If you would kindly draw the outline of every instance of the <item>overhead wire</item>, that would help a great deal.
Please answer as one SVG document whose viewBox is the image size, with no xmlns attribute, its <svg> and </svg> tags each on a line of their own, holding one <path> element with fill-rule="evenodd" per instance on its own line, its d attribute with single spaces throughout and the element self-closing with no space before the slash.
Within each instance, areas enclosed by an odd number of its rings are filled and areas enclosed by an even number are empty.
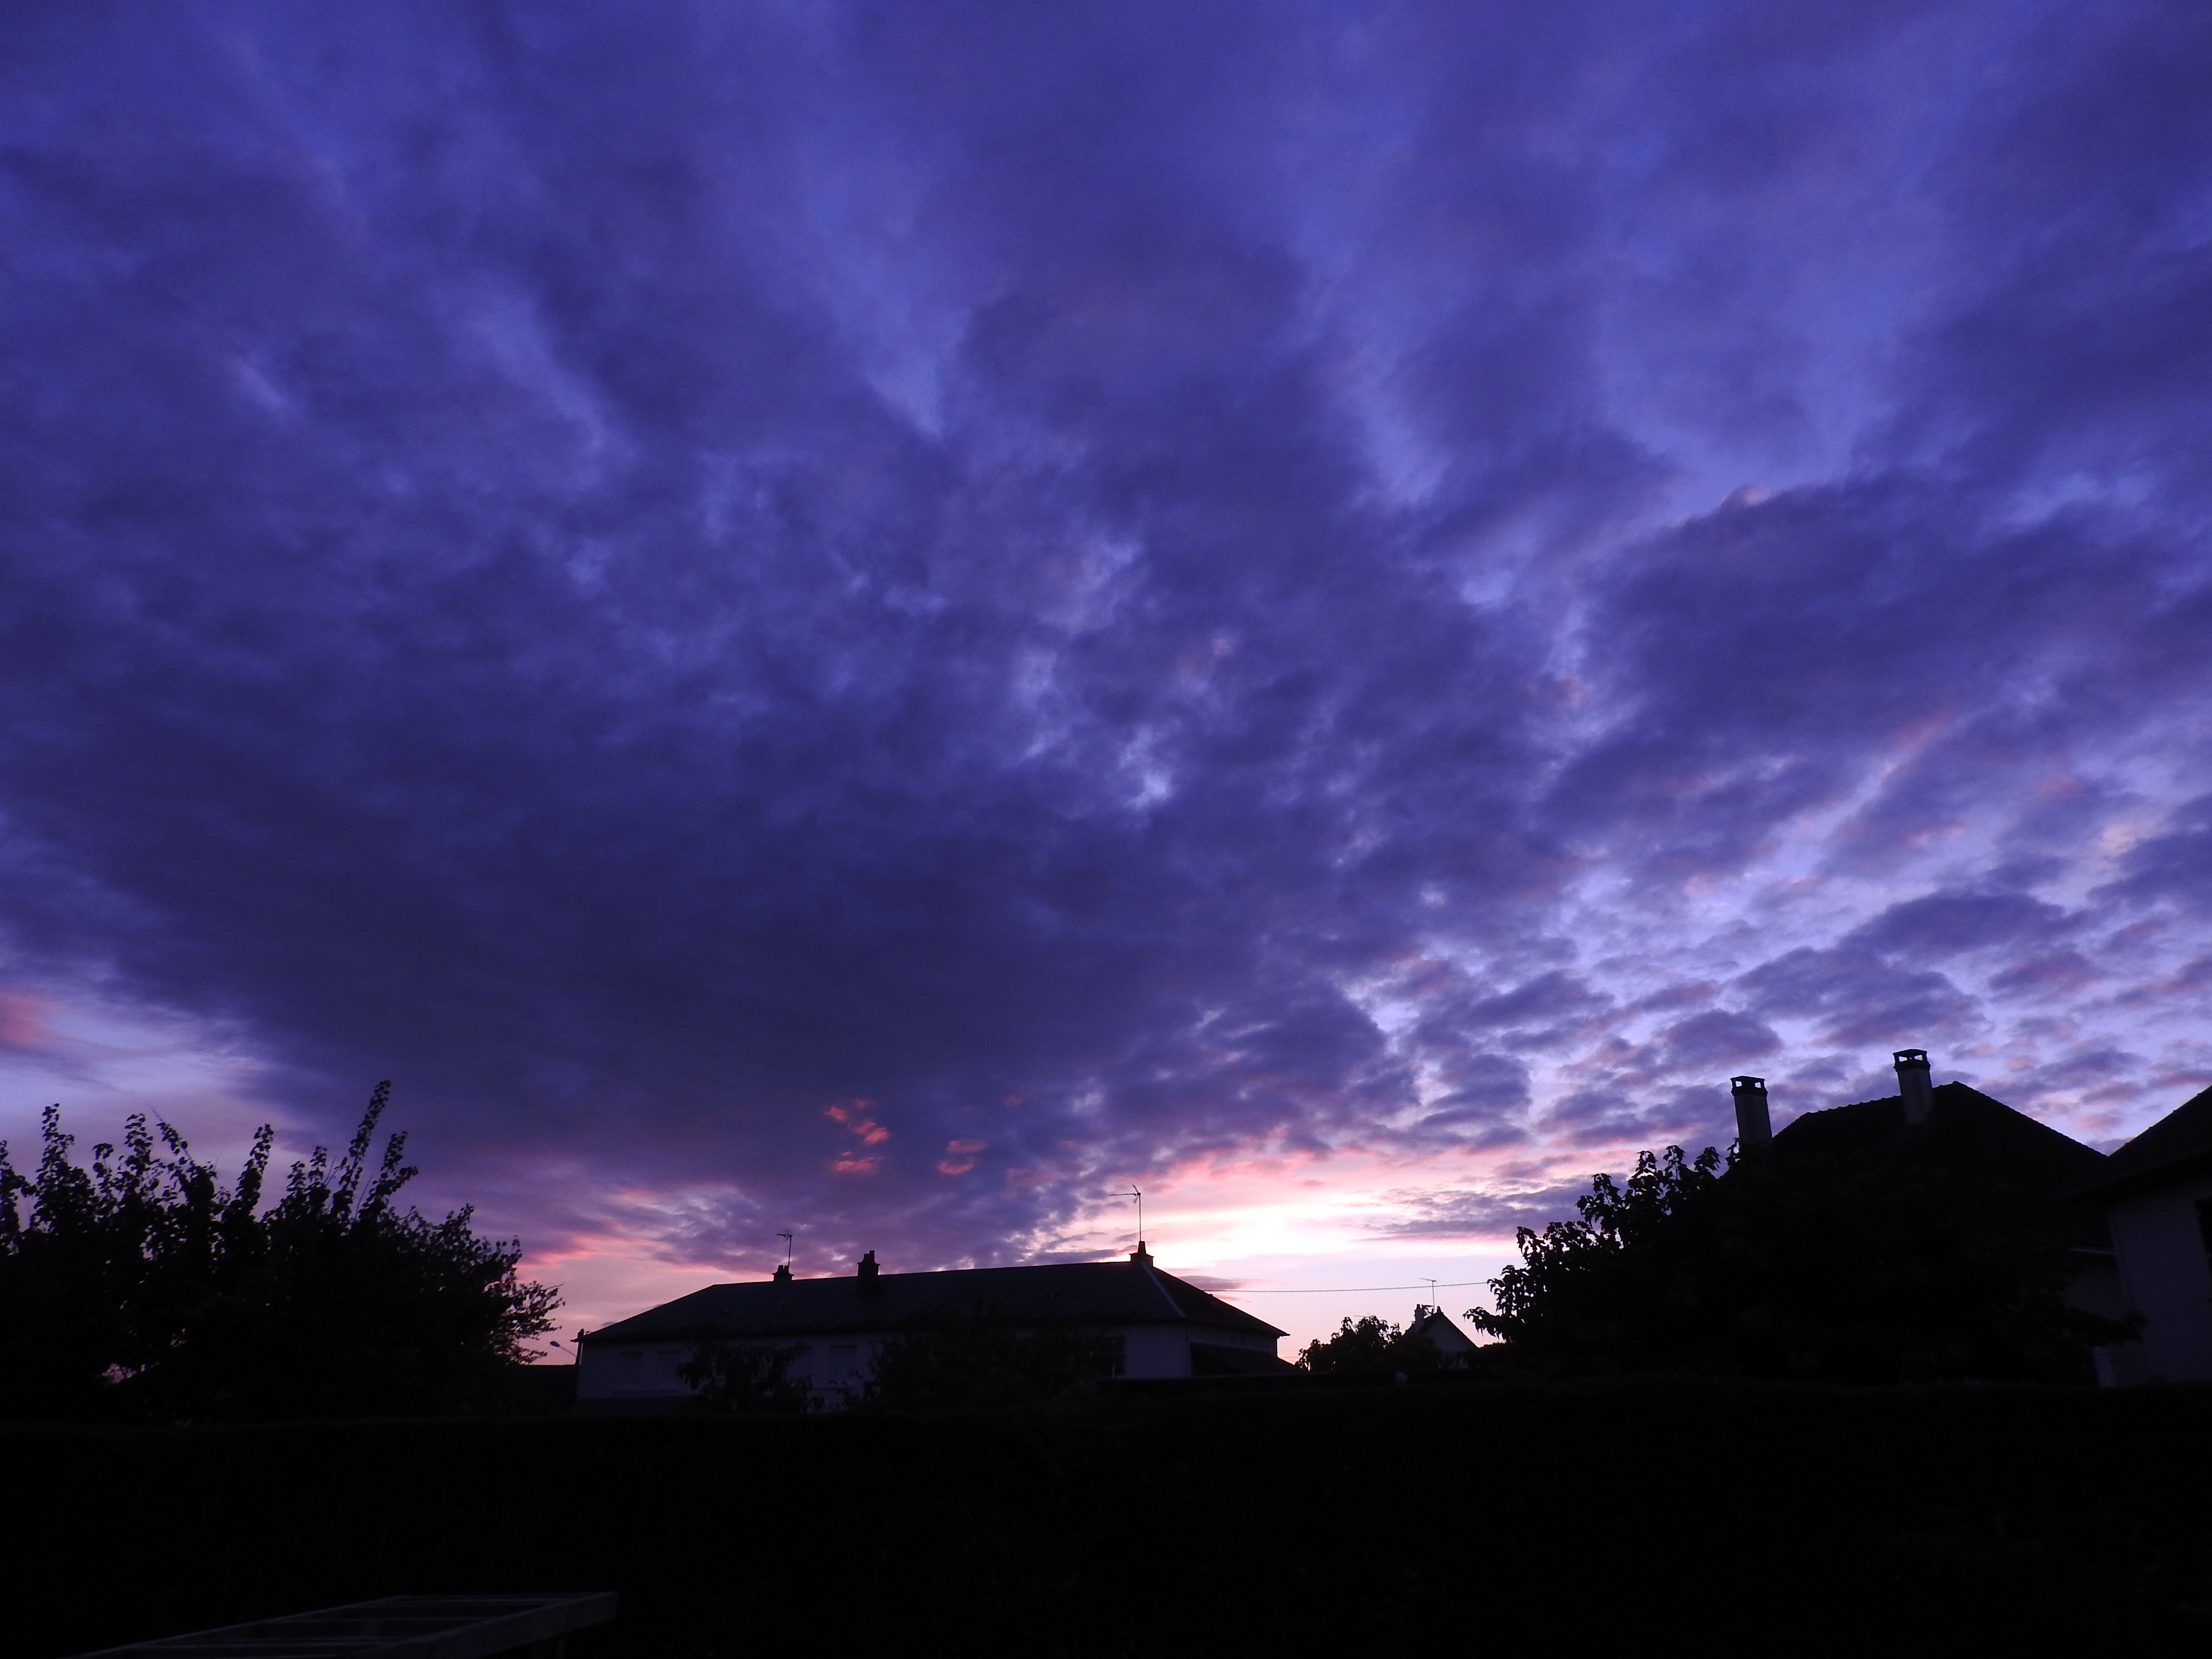
<svg viewBox="0 0 2212 1659">
<path fill-rule="evenodd" d="M 1347 1294 L 1395 1291 L 1451 1288 L 1461 1288 L 1488 1284 L 1487 1280 L 1445 1282 L 1439 1284 L 1425 1281 L 1417 1284 L 1381 1286 L 1346 1287 L 1298 1287 L 1223 1290 L 1210 1292 L 1216 1295 L 1272 1294 Z"/>
</svg>

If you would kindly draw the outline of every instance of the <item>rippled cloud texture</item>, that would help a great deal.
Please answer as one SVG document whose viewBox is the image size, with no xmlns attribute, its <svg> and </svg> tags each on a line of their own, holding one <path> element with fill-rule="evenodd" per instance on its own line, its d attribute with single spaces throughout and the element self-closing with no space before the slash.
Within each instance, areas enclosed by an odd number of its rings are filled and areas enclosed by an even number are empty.
<svg viewBox="0 0 2212 1659">
<path fill-rule="evenodd" d="M 263 1066 L 258 1086 L 328 1129 L 384 1075 L 441 1175 L 538 1243 L 758 1269 L 796 1220 L 819 1267 L 866 1242 L 909 1267 L 1081 1249 L 1112 1188 L 1215 1168 L 1285 1188 L 1358 1169 L 1376 1233 L 1498 1237 L 1624 1147 L 1726 1137 L 1728 1073 L 1762 1072 L 1785 1112 L 1881 1093 L 1893 1047 L 2107 1145 L 2212 1077 L 2212 564 L 2205 542 L 2212 354 L 2212 9 L 2139 4 L 667 4 L 100 7 L 69 0 L 0 21 L 0 908 L 21 1006 L 137 1008 Z"/>
</svg>

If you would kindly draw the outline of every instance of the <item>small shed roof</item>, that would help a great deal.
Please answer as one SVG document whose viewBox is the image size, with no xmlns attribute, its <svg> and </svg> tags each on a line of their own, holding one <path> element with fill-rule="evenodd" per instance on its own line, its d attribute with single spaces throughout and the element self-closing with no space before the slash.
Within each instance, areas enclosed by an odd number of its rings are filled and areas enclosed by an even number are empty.
<svg viewBox="0 0 2212 1659">
<path fill-rule="evenodd" d="M 714 1285 L 589 1334 L 588 1341 L 691 1340 L 705 1338 L 787 1338 L 848 1332 L 896 1333 L 963 1317 L 992 1317 L 1021 1324 L 1141 1325 L 1175 1324 L 1273 1339 L 1285 1334 L 1280 1329 L 1145 1262 L 1115 1261 L 880 1274 L 870 1280 L 849 1276 Z"/>
</svg>

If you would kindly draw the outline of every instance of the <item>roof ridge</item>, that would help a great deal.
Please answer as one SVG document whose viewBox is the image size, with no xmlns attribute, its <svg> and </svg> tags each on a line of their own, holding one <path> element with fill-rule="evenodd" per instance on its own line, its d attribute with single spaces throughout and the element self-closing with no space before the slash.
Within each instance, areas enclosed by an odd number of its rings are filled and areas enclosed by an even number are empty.
<svg viewBox="0 0 2212 1659">
<path fill-rule="evenodd" d="M 1132 1262 L 1131 1265 L 1145 1274 L 1168 1306 L 1175 1317 L 1186 1323 L 1191 1322 L 1189 1314 L 1166 1286 L 1159 1282 L 1161 1279 L 1168 1276 L 1154 1268 L 1151 1263 L 1147 1262 Z"/>
<path fill-rule="evenodd" d="M 742 1280 L 703 1286 L 586 1333 L 593 1340 L 674 1342 L 722 1337 L 757 1340 L 837 1331 L 886 1333 L 967 1313 L 1002 1316 L 1018 1323 L 1074 1322 L 1108 1325 L 1166 1323 L 1284 1334 L 1260 1317 L 1156 1268 L 1139 1279 L 1127 1271 L 1142 1264 L 1108 1261 L 1036 1263 L 883 1274 L 871 1281 L 841 1274 L 807 1279 Z"/>
<path fill-rule="evenodd" d="M 2212 1156 L 2212 1085 L 2188 1097 L 2106 1156 L 2106 1166 L 2093 1179 L 2079 1184 L 2082 1194 L 2120 1189 Z"/>
</svg>

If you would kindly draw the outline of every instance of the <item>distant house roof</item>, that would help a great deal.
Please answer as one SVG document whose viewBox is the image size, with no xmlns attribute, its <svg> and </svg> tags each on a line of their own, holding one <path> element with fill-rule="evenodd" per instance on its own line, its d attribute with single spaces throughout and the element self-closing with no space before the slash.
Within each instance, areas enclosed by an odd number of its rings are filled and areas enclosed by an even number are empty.
<svg viewBox="0 0 2212 1659">
<path fill-rule="evenodd" d="M 1089 1325 L 1176 1324 L 1272 1340 L 1285 1334 L 1279 1328 L 1142 1261 L 1110 1261 L 714 1285 L 587 1334 L 590 1340 L 676 1340 L 716 1337 L 770 1339 L 850 1332 L 897 1332 L 960 1317 L 987 1316 L 1026 1325 L 1060 1323 Z"/>
<path fill-rule="evenodd" d="M 2212 1087 L 2195 1095 L 2112 1153 L 2092 1176 L 2077 1186 L 2077 1195 L 2105 1199 L 2212 1166 Z"/>
<path fill-rule="evenodd" d="M 1406 1335 L 1421 1337 L 1447 1355 L 1471 1351 L 1478 1345 L 1438 1306 L 1425 1305 L 1417 1310 L 1415 1316 L 1407 1328 Z"/>
<path fill-rule="evenodd" d="M 1870 1156 L 1910 1165 L 1942 1170 L 1966 1191 L 2009 1190 L 2027 1200 L 2061 1206 L 2106 1167 L 2105 1155 L 1962 1083 L 1954 1081 L 1933 1088 L 1929 1118 L 1918 1126 L 1906 1123 L 1902 1097 L 1896 1095 L 1802 1115 L 1773 1137 L 1777 1147 L 1837 1157 Z M 2102 1224 L 2085 1210 L 2080 1231 L 2084 1243 L 2103 1243 Z"/>
</svg>

